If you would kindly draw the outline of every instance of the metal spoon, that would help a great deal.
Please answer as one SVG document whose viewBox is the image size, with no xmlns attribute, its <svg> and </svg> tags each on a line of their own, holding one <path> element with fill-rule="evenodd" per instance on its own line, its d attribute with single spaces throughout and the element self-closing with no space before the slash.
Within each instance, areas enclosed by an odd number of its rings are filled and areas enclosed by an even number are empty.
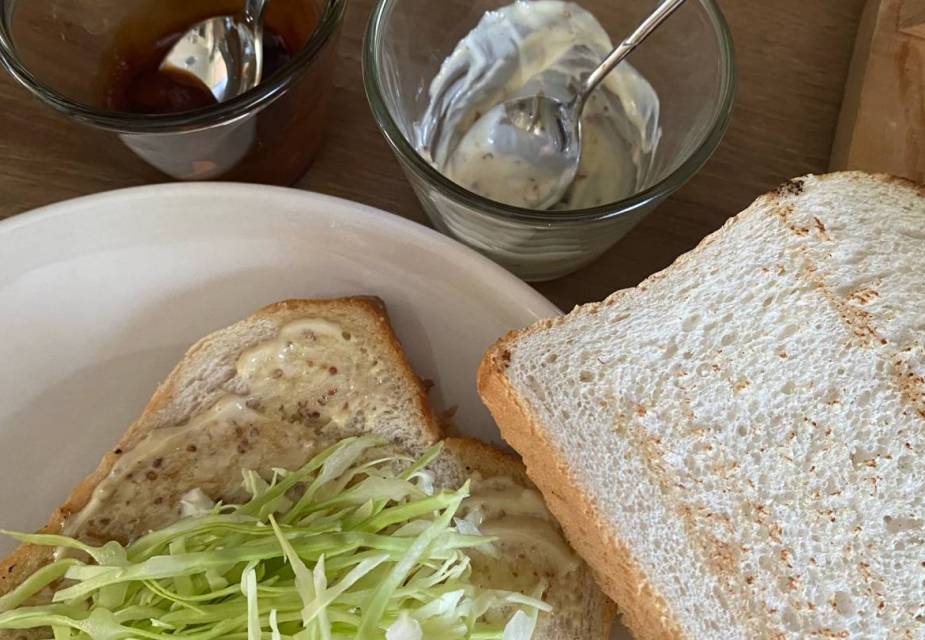
<svg viewBox="0 0 925 640">
<path fill-rule="evenodd" d="M 496 175 L 503 177 L 503 194 L 482 194 L 512 205 L 535 209 L 546 209 L 559 202 L 576 177 L 581 156 L 581 115 L 589 96 L 606 76 L 641 42 L 682 4 L 685 0 L 665 0 L 591 72 L 573 99 L 566 103 L 548 96 L 540 95 L 517 98 L 501 103 L 484 114 L 462 137 L 446 166 L 447 175 L 461 184 L 472 184 L 474 180 L 468 178 L 477 170 L 478 154 L 482 157 L 503 158 L 503 169 L 496 164 Z"/>
<path fill-rule="evenodd" d="M 251 89 L 259 83 L 262 75 L 263 51 L 262 43 L 264 10 L 268 0 L 246 0 L 243 14 L 238 16 L 217 16 L 198 23 L 181 36 L 168 53 L 160 66 L 160 70 L 192 76 L 206 87 L 218 102 L 226 101 Z"/>
</svg>

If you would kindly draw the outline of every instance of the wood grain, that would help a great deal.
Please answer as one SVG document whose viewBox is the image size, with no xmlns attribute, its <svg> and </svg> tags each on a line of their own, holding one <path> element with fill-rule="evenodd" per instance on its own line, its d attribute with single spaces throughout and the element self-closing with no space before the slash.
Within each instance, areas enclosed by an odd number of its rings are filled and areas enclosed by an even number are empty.
<svg viewBox="0 0 925 640">
<path fill-rule="evenodd" d="M 668 264 L 760 194 L 792 176 L 826 170 L 863 0 L 770 0 L 766 2 L 727 0 L 721 2 L 735 37 L 738 61 L 738 98 L 730 128 L 719 150 L 701 172 L 601 259 L 573 275 L 536 287 L 562 308 L 602 298 L 616 289 L 630 286 Z M 0 85 L 0 219 L 45 204 L 80 195 L 162 179 L 123 149 L 107 143 L 105 135 L 77 125 L 40 104 L 3 74 Z M 360 59 L 362 36 L 374 0 L 351 0 L 341 41 L 337 88 L 327 144 L 313 167 L 296 186 L 357 200 L 425 223 L 425 216 L 369 113 L 361 82 Z"/>
</svg>

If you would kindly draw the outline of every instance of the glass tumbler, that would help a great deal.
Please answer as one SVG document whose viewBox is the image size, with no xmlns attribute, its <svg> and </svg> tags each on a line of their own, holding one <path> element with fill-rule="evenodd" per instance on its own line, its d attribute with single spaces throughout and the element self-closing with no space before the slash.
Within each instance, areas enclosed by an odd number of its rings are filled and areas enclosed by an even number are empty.
<svg viewBox="0 0 925 640">
<path fill-rule="evenodd" d="M 647 184 L 627 198 L 591 208 L 565 211 L 530 210 L 498 203 L 471 192 L 443 176 L 413 148 L 414 126 L 428 106 L 430 84 L 448 55 L 486 12 L 510 4 L 513 0 L 380 0 L 368 26 L 364 46 L 363 63 L 365 90 L 378 125 L 391 146 L 431 221 L 439 230 L 475 248 L 528 281 L 556 279 L 598 258 L 664 199 L 686 182 L 706 161 L 718 145 L 728 123 L 734 96 L 734 56 L 730 32 L 715 0 L 689 0 L 630 55 L 629 62 L 647 78 L 659 97 L 661 137 Z M 592 13 L 617 44 L 656 6 L 656 0 L 579 0 L 578 4 Z"/>
<path fill-rule="evenodd" d="M 82 123 L 106 132 L 103 139 L 120 141 L 157 170 L 174 179 L 225 179 L 282 184 L 294 182 L 307 170 L 321 144 L 329 98 L 332 91 L 336 43 L 347 0 L 273 0 L 267 7 L 267 25 L 284 23 L 301 45 L 286 63 L 252 90 L 220 104 L 172 114 L 142 114 L 113 111 L 106 104 L 107 84 L 112 78 L 111 59 L 129 43 L 151 41 L 166 34 L 177 34 L 206 17 L 239 13 L 243 8 L 243 0 L 0 0 L 0 63 L 18 81 L 42 101 Z"/>
</svg>

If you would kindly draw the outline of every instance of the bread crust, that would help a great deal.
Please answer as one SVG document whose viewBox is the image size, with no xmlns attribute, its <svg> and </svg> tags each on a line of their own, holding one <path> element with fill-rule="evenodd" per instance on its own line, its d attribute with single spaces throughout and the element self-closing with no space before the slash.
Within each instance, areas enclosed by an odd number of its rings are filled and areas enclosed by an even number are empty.
<svg viewBox="0 0 925 640">
<path fill-rule="evenodd" d="M 51 516 L 40 532 L 56 534 L 61 532 L 66 519 L 86 506 L 99 483 L 107 477 L 122 454 L 128 451 L 146 434 L 151 430 L 170 425 L 164 421 L 166 410 L 177 398 L 187 379 L 188 369 L 200 360 L 209 358 L 217 350 L 222 339 L 245 326 L 269 320 L 276 324 L 276 331 L 291 319 L 311 313 L 320 314 L 336 309 L 357 308 L 375 318 L 387 341 L 387 346 L 407 377 L 415 386 L 416 402 L 424 418 L 427 431 L 426 440 L 432 443 L 440 439 L 441 432 L 428 402 L 424 385 L 412 369 L 389 320 L 385 305 L 380 299 L 369 295 L 318 300 L 292 299 L 283 301 L 264 307 L 248 318 L 200 339 L 189 350 L 155 392 L 138 419 L 132 424 L 114 447 L 105 454 L 96 469 L 75 488 L 67 499 Z M 11 591 L 30 575 L 53 559 L 53 549 L 24 543 L 0 563 L 0 596 Z"/>
<path fill-rule="evenodd" d="M 512 332 L 493 346 L 482 361 L 478 373 L 478 386 L 481 397 L 502 429 L 503 437 L 522 455 L 528 477 L 541 491 L 551 512 L 562 525 L 569 543 L 587 561 L 603 591 L 617 603 L 621 620 L 638 640 L 684 640 L 680 626 L 672 619 L 665 600 L 652 586 L 626 546 L 603 524 L 606 520 L 591 500 L 583 494 L 565 462 L 560 458 L 539 427 L 539 422 L 520 401 L 504 375 L 510 355 L 508 348 L 521 332 Z"/>
</svg>

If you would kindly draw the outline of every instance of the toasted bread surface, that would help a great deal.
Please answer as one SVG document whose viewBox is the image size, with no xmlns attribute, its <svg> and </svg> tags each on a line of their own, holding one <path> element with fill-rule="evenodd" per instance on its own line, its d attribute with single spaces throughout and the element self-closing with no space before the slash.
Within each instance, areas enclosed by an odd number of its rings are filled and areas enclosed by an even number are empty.
<svg viewBox="0 0 925 640">
<path fill-rule="evenodd" d="M 198 485 L 216 498 L 228 500 L 240 496 L 240 469 L 252 468 L 267 472 L 273 467 L 298 467 L 322 446 L 349 435 L 375 432 L 410 452 L 419 452 L 437 441 L 441 434 L 427 400 L 424 386 L 411 368 L 392 329 L 384 304 L 372 296 L 325 300 L 288 300 L 265 307 L 250 317 L 197 341 L 157 390 L 139 418 L 49 520 L 42 531 L 52 533 L 65 532 L 92 543 L 112 539 L 125 541 L 179 516 L 179 498 Z M 0 563 L 0 596 L 52 559 L 51 549 L 25 544 Z M 96 495 L 98 515 L 72 526 Z M 209 416 L 210 408 L 230 399 L 242 405 Z M 109 479 L 114 488 L 100 495 L 101 485 Z M 133 452 L 142 447 L 151 449 L 133 460 Z M 295 330 L 291 336 L 282 335 L 287 327 Z M 270 347 L 260 354 L 262 344 Z"/>
<path fill-rule="evenodd" d="M 486 355 L 479 372 L 480 393 L 576 548 L 594 566 L 603 589 L 615 599 L 628 626 L 639 639 L 925 638 L 925 591 L 922 580 L 925 455 L 925 298 L 920 275 L 925 267 L 925 205 L 920 187 L 891 177 L 849 172 L 795 179 L 755 203 L 668 268 L 631 289 L 501 339 Z"/>
</svg>

